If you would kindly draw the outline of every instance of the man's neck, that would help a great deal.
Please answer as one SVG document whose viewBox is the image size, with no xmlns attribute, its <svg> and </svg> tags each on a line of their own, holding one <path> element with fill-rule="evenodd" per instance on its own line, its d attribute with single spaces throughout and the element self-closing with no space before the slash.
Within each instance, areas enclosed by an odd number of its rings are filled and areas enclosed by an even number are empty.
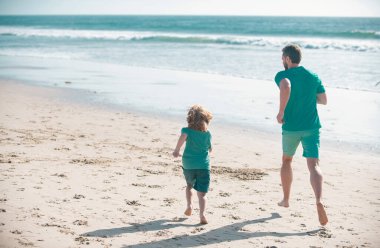
<svg viewBox="0 0 380 248">
<path fill-rule="evenodd" d="M 295 68 L 299 66 L 299 64 L 292 64 L 294 63 L 288 65 L 288 69 Z"/>
</svg>

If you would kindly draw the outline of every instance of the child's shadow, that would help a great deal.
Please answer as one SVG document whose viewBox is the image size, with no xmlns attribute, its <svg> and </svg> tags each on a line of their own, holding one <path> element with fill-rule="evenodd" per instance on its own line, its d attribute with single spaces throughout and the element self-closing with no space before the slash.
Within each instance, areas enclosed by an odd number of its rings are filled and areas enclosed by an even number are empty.
<svg viewBox="0 0 380 248">
<path fill-rule="evenodd" d="M 242 240 L 252 238 L 256 238 L 268 236 L 278 237 L 297 236 L 304 236 L 314 234 L 320 230 L 318 229 L 312 231 L 304 232 L 287 233 L 269 232 L 255 232 L 243 231 L 241 230 L 244 226 L 252 224 L 260 223 L 274 219 L 281 218 L 281 216 L 277 213 L 272 213 L 270 217 L 263 218 L 254 220 L 250 220 L 239 223 L 229 225 L 200 234 L 190 236 L 186 234 L 185 235 L 177 236 L 163 240 L 140 244 L 130 245 L 126 245 L 122 247 L 141 247 L 147 248 L 152 247 L 194 247 L 212 244 L 216 244 L 224 242 L 228 242 L 238 240 Z"/>
<path fill-rule="evenodd" d="M 181 226 L 185 226 L 192 227 L 201 226 L 201 224 L 185 224 L 181 223 L 187 218 L 180 218 L 176 220 L 163 219 L 161 220 L 152 221 L 141 224 L 135 223 L 131 223 L 131 226 L 127 227 L 114 228 L 106 229 L 101 229 L 90 232 L 85 233 L 80 236 L 97 237 L 111 237 L 120 235 L 124 233 L 130 233 L 150 231 L 161 230 L 173 228 Z"/>
</svg>

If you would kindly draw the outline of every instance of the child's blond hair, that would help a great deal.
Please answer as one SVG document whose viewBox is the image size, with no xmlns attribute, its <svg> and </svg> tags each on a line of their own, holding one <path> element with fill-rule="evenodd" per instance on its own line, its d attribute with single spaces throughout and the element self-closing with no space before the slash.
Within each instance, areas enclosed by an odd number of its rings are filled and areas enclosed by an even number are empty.
<svg viewBox="0 0 380 248">
<path fill-rule="evenodd" d="M 212 118 L 212 114 L 207 110 L 200 105 L 194 105 L 189 109 L 187 117 L 188 127 L 195 130 L 201 131 L 205 131 L 207 130 L 207 126 Z"/>
</svg>

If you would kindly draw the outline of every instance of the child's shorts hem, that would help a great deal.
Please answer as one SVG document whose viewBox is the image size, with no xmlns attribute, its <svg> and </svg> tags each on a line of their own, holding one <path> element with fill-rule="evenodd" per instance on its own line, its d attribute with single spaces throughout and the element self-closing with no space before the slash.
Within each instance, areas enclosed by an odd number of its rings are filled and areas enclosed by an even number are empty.
<svg viewBox="0 0 380 248">
<path fill-rule="evenodd" d="M 204 169 L 184 169 L 183 167 L 183 173 L 185 177 L 186 183 L 197 191 L 205 193 L 207 193 L 209 189 L 210 181 L 210 170 Z"/>
</svg>

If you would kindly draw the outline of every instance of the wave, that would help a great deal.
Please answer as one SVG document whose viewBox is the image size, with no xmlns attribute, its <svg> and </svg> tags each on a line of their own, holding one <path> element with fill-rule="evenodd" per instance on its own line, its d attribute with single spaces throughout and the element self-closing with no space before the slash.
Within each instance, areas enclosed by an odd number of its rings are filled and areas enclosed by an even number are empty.
<svg viewBox="0 0 380 248">
<path fill-rule="evenodd" d="M 253 36 L 223 35 L 193 34 L 171 33 L 158 32 L 128 31 L 91 30 L 77 30 L 55 29 L 10 28 L 0 27 L 0 36 L 32 37 L 39 38 L 68 39 L 103 40 L 108 41 L 150 42 L 175 43 L 204 44 L 215 44 L 243 46 L 278 48 L 290 43 L 296 43 L 306 49 L 342 50 L 347 51 L 372 52 L 380 52 L 380 41 L 376 40 L 342 39 L 336 39 L 301 37 L 271 36 Z M 370 33 L 380 36 L 380 32 L 370 31 L 352 31 L 356 34 L 366 34 Z"/>
<path fill-rule="evenodd" d="M 344 33 L 349 35 L 346 36 L 350 37 L 355 38 L 370 38 L 379 39 L 380 37 L 380 31 L 366 30 L 354 30 L 352 31 Z"/>
</svg>

